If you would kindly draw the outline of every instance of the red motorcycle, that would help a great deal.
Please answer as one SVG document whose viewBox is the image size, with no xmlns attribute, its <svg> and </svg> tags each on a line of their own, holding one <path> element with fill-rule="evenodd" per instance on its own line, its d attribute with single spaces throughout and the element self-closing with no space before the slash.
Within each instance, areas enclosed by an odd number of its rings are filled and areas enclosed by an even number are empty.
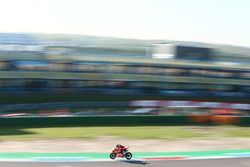
<svg viewBox="0 0 250 167">
<path fill-rule="evenodd" d="M 112 150 L 112 153 L 110 153 L 110 157 L 111 159 L 120 158 L 127 158 L 125 159 L 130 160 L 132 157 L 132 153 L 128 151 L 128 147 L 122 152 L 124 153 L 119 153 L 121 152 L 117 149 Z"/>
</svg>

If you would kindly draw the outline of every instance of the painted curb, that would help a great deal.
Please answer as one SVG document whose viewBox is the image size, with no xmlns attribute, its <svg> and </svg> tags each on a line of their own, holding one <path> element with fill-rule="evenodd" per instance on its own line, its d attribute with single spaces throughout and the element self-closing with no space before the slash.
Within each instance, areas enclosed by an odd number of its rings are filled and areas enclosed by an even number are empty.
<svg viewBox="0 0 250 167">
<path fill-rule="evenodd" d="M 90 162 L 99 161 L 97 162 L 106 161 L 128 161 L 121 158 L 114 160 L 109 159 L 109 153 L 0 153 L 0 162 Z M 231 158 L 235 158 L 250 157 L 250 150 L 218 150 L 216 151 L 209 151 L 187 152 L 161 152 L 155 153 L 151 152 L 151 153 L 146 152 L 136 153 L 133 154 L 134 158 L 129 161 L 159 161 L 182 160 L 187 160 L 210 159 L 216 159 Z"/>
</svg>

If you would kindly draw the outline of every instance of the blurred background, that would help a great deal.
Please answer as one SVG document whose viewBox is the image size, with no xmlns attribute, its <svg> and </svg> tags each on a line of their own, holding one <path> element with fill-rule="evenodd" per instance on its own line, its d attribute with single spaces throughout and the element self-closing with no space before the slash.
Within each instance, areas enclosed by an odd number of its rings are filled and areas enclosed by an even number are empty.
<svg viewBox="0 0 250 167">
<path fill-rule="evenodd" d="M 197 0 L 178 0 L 174 1 L 162 0 L 129 0 L 125 1 L 107 0 L 103 1 L 95 0 L 39 0 L 35 3 L 31 0 L 1 0 L 0 5 L 0 20 L 2 20 L 0 27 L 0 117 L 36 117 L 59 116 L 77 117 L 83 115 L 209 115 L 220 114 L 238 116 L 248 116 L 250 109 L 250 65 L 250 44 L 248 32 L 250 25 L 247 21 L 249 14 L 250 2 L 243 0 L 238 1 L 214 0 L 201 2 Z"/>
<path fill-rule="evenodd" d="M 199 42 L 193 42 L 162 40 L 144 40 L 78 35 L 46 34 L 31 33 L 0 33 L 0 92 L 1 96 L 0 105 L 0 117 L 21 116 L 49 116 L 53 115 L 62 116 L 97 115 L 126 115 L 141 114 L 166 115 L 181 114 L 185 115 L 194 114 L 211 114 L 248 115 L 250 108 L 249 100 L 250 86 L 249 48 L 227 45 L 211 44 Z"/>
</svg>

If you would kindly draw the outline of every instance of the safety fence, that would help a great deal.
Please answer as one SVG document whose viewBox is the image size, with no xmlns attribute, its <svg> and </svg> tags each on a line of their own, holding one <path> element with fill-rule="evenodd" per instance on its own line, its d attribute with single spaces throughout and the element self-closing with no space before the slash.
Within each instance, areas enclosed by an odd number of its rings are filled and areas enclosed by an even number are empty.
<svg viewBox="0 0 250 167">
<path fill-rule="evenodd" d="M 194 115 L 192 116 L 92 116 L 70 117 L 22 117 L 0 118 L 0 126 L 151 126 L 180 125 L 192 125 L 209 124 L 213 125 L 220 124 L 231 124 L 242 125 L 246 126 L 250 125 L 250 117 L 244 117 L 225 115 L 208 116 L 204 115 Z"/>
<path fill-rule="evenodd" d="M 150 108 L 179 107 L 208 108 L 234 109 L 239 110 L 243 110 L 247 111 L 250 110 L 250 103 L 237 103 L 221 102 L 199 101 L 193 101 L 161 100 L 135 100 L 131 101 L 79 101 L 69 102 L 61 101 L 57 102 L 37 103 L 31 103 L 9 104 L 0 104 L 0 112 L 10 111 L 15 110 L 33 110 L 50 109 L 71 108 L 93 108 L 104 107 L 102 108 L 109 107 L 139 107 Z"/>
</svg>

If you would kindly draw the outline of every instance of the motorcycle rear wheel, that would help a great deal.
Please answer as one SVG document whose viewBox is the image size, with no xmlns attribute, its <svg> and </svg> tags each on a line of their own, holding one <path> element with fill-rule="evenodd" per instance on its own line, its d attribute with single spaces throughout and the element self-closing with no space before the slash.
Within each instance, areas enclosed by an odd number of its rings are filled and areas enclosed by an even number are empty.
<svg viewBox="0 0 250 167">
<path fill-rule="evenodd" d="M 115 159 L 116 158 L 116 154 L 115 153 L 111 153 L 110 156 L 111 159 Z"/>
</svg>

